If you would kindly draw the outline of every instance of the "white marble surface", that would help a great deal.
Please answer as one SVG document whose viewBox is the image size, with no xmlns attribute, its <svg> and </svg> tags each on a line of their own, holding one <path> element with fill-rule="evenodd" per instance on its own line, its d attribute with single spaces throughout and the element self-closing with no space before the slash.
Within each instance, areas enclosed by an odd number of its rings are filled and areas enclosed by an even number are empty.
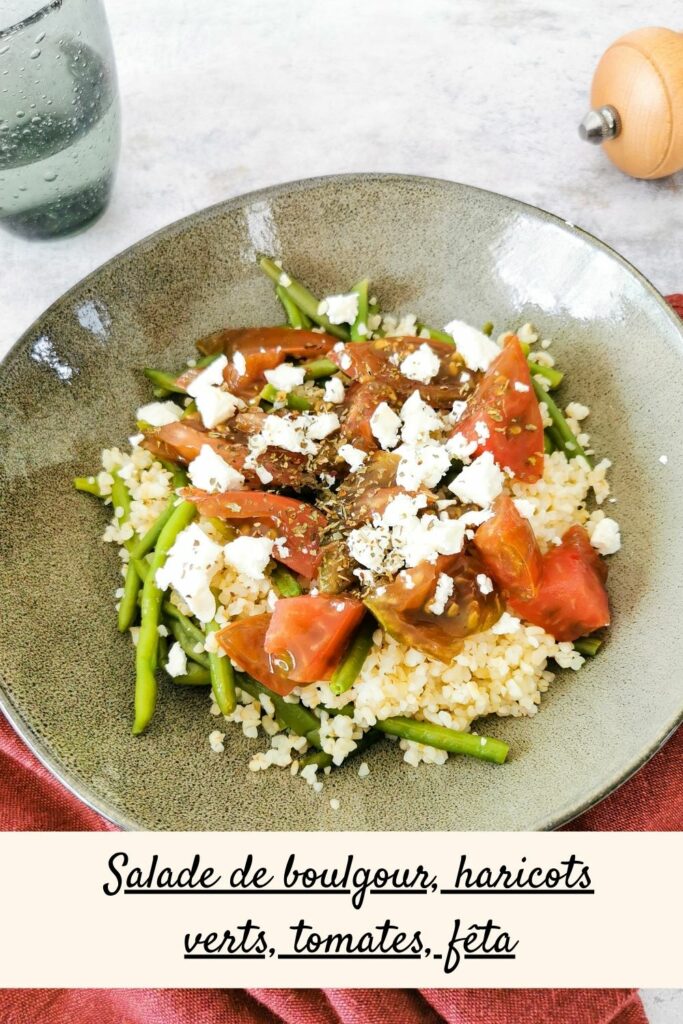
<svg viewBox="0 0 683 1024">
<path fill-rule="evenodd" d="M 29 243 L 0 232 L 0 355 L 62 291 L 110 256 L 164 224 L 222 198 L 271 183 L 312 175 L 357 170 L 403 171 L 446 177 L 501 191 L 552 210 L 599 235 L 633 261 L 662 291 L 683 290 L 681 175 L 655 184 L 623 177 L 598 150 L 580 141 L 575 127 L 585 108 L 592 71 L 600 54 L 613 38 L 647 21 L 676 27 L 681 18 L 678 0 L 655 0 L 645 12 L 636 0 L 600 4 L 599 16 L 592 0 L 291 0 L 285 6 L 278 0 L 205 0 L 199 5 L 180 0 L 111 0 L 107 3 L 117 57 L 124 112 L 123 152 L 115 195 L 107 214 L 84 235 L 56 242 Z"/>
<path fill-rule="evenodd" d="M 678 0 L 654 1 L 646 10 L 635 0 L 600 5 L 599 16 L 592 0 L 304 0 L 248 2 L 244 0 L 109 0 L 108 10 L 117 57 L 123 108 L 123 151 L 116 189 L 109 211 L 87 232 L 68 240 L 29 243 L 0 232 L 0 355 L 48 304 L 97 265 L 151 231 L 204 206 L 263 185 L 313 175 L 365 170 L 408 172 L 450 178 L 506 193 L 553 211 L 599 235 L 637 265 L 663 292 L 683 290 L 683 175 L 657 183 L 637 182 L 618 173 L 599 151 L 579 141 L 576 126 L 585 109 L 593 67 L 610 40 L 646 22 L 677 27 L 681 19 Z M 652 1024 L 674 1024 L 683 1020 L 682 992 L 658 991 L 643 994 Z"/>
</svg>

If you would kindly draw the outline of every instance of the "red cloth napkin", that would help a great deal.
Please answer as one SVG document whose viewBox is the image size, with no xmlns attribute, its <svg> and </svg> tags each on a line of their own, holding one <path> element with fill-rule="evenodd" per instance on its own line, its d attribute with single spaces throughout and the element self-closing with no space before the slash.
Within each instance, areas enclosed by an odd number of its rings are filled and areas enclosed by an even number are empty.
<svg viewBox="0 0 683 1024">
<path fill-rule="evenodd" d="M 0 1024 L 159 1024 L 314 1024 L 444 1024 L 520 1024 L 648 1024 L 640 1001 L 634 990 L 446 990 L 285 990 L 6 990 L 0 993 Z M 38 762 L 4 720 L 0 718 L 0 828 L 4 830 L 114 830 L 113 826 L 75 799 Z M 681 831 L 683 825 L 683 727 L 645 767 L 607 799 L 565 827 L 571 830 Z M 673 308 L 683 317 L 683 293 L 667 297 Z"/>
</svg>

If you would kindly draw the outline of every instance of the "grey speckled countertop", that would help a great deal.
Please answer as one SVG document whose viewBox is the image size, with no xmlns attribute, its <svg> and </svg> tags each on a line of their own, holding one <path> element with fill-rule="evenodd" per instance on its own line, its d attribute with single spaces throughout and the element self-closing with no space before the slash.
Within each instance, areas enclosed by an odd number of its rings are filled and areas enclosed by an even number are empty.
<svg viewBox="0 0 683 1024">
<path fill-rule="evenodd" d="M 508 194 L 553 211 L 600 236 L 634 263 L 664 292 L 683 290 L 683 174 L 660 182 L 639 182 L 621 175 L 599 151 L 579 141 L 576 126 L 585 109 L 593 69 L 601 53 L 614 38 L 645 23 L 681 27 L 678 0 L 657 0 L 646 9 L 633 0 L 597 6 L 590 0 L 388 0 L 262 0 L 257 4 L 228 0 L 205 0 L 200 6 L 181 0 L 109 0 L 108 8 L 117 59 L 123 106 L 123 151 L 115 194 L 107 212 L 87 233 L 61 241 L 29 243 L 0 232 L 0 356 L 47 305 L 100 263 L 152 231 L 203 206 L 267 184 L 321 174 L 365 170 L 407 172 L 454 179 Z M 683 1019 L 681 992 L 657 991 L 643 995 L 652 1024 L 675 1024 Z"/>
</svg>

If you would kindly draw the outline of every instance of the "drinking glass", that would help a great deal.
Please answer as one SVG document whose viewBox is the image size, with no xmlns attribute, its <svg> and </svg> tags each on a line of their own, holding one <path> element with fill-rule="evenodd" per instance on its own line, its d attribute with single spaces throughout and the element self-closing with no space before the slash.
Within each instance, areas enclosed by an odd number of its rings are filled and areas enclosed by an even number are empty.
<svg viewBox="0 0 683 1024">
<path fill-rule="evenodd" d="M 0 225 L 27 237 L 47 237 L 71 232 L 88 224 L 102 212 L 110 196 L 120 143 L 120 118 L 114 58 L 102 0 L 54 0 L 40 5 L 39 0 L 0 0 Z"/>
</svg>

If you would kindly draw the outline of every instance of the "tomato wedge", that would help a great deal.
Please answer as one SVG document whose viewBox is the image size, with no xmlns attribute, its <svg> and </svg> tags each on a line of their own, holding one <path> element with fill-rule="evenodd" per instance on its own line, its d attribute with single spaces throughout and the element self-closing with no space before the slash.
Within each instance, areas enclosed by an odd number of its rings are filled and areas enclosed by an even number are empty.
<svg viewBox="0 0 683 1024">
<path fill-rule="evenodd" d="M 236 665 L 266 687 L 279 695 L 285 696 L 291 692 L 297 684 L 277 663 L 277 659 L 268 654 L 265 649 L 265 638 L 272 619 L 271 614 L 262 614 L 237 620 L 216 633 L 217 641 Z"/>
<path fill-rule="evenodd" d="M 368 452 L 379 448 L 379 444 L 372 432 L 370 422 L 372 415 L 382 402 L 395 403 L 397 397 L 393 388 L 382 381 L 368 381 L 364 383 L 354 383 L 346 392 L 347 413 L 341 427 L 341 434 L 356 447 Z"/>
<path fill-rule="evenodd" d="M 470 551 L 451 556 L 442 556 L 434 563 L 424 562 L 400 575 L 380 593 L 376 592 L 367 597 L 365 603 L 381 624 L 394 638 L 446 663 L 461 650 L 465 638 L 488 629 L 501 617 L 504 603 L 495 588 L 488 594 L 482 594 L 477 582 L 477 576 L 486 571 L 476 552 Z M 430 609 L 441 573 L 452 579 L 453 588 L 442 612 L 436 613 Z M 406 586 L 406 575 L 412 585 Z"/>
<path fill-rule="evenodd" d="M 524 600 L 534 597 L 538 592 L 543 571 L 542 556 L 530 523 L 521 515 L 509 495 L 501 495 L 494 504 L 494 515 L 479 527 L 475 536 L 474 543 L 485 564 L 487 571 L 506 594 L 511 594 Z"/>
<path fill-rule="evenodd" d="M 339 339 L 324 333 L 275 326 L 271 327 L 241 328 L 220 330 L 198 341 L 196 347 L 202 355 L 221 353 L 231 356 L 238 351 L 244 355 L 276 347 L 284 356 L 289 355 L 299 358 L 317 358 L 328 353 Z"/>
<path fill-rule="evenodd" d="M 540 627 L 560 641 L 572 641 L 610 623 L 610 615 L 606 588 L 607 566 L 592 546 L 585 530 L 577 524 L 565 533 L 559 546 L 552 547 L 543 557 L 543 573 L 537 596 L 527 599 L 510 596 L 507 606 L 519 616 Z"/>
<path fill-rule="evenodd" d="M 423 399 L 435 408 L 448 408 L 454 400 L 463 398 L 471 391 L 474 379 L 471 374 L 466 374 L 465 380 L 460 379 L 464 366 L 454 347 L 440 341 L 410 337 L 391 337 L 362 343 L 358 342 L 345 346 L 343 350 L 329 352 L 329 357 L 350 377 L 358 382 L 378 381 L 392 388 L 398 397 L 404 400 L 417 389 Z M 424 344 L 428 345 L 440 358 L 440 366 L 438 373 L 428 385 L 411 380 L 400 372 L 399 365 L 403 359 Z"/>
<path fill-rule="evenodd" d="M 327 521 L 323 514 L 303 501 L 265 492 L 251 491 L 232 491 L 216 494 L 210 494 L 195 488 L 185 488 L 180 492 L 185 499 L 194 503 L 202 515 L 228 520 L 250 520 L 257 526 L 268 529 L 285 538 L 286 555 L 274 548 L 273 557 L 309 580 L 314 577 L 320 559 L 320 538 Z"/>
<path fill-rule="evenodd" d="M 538 401 L 534 392 L 527 362 L 517 337 L 513 335 L 507 339 L 502 350 L 481 379 L 461 420 L 456 424 L 453 433 L 462 433 L 470 442 L 478 441 L 477 455 L 489 450 L 500 468 L 509 468 L 516 477 L 528 482 L 537 481 L 542 476 L 544 461 L 544 446 L 543 425 Z M 488 430 L 488 437 L 482 442 L 475 427 L 482 422 Z"/>
<path fill-rule="evenodd" d="M 365 607 L 361 601 L 353 597 L 319 594 L 280 599 L 277 603 L 265 639 L 265 650 L 277 663 L 286 666 L 287 677 L 297 683 L 309 683 L 329 679 L 340 662 L 353 633 L 365 614 Z"/>
</svg>

